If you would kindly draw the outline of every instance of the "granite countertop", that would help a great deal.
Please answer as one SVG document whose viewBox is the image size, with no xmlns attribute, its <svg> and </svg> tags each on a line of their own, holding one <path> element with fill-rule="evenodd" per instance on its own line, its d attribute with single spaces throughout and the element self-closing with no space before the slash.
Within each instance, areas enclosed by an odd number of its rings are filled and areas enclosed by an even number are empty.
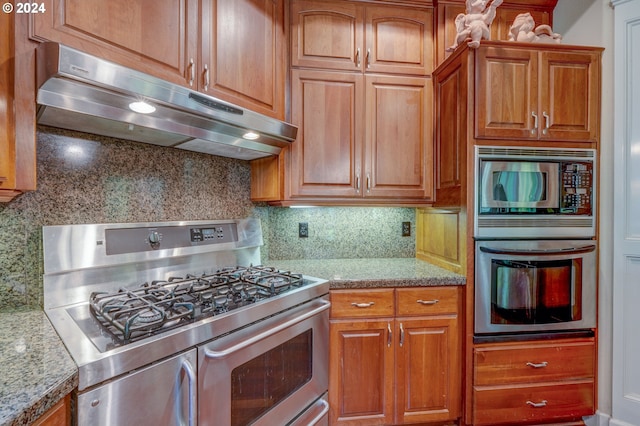
<svg viewBox="0 0 640 426">
<path fill-rule="evenodd" d="M 390 287 L 421 286 L 461 285 L 467 284 L 465 276 L 457 274 L 416 258 L 370 258 L 368 259 L 312 259 L 290 260 L 270 260 L 264 263 L 281 269 L 329 280 L 331 289 Z"/>
<path fill-rule="evenodd" d="M 77 387 L 78 381 L 77 368 L 43 311 L 39 310 L 0 311 L 0 424 L 8 426 L 30 424 Z"/>
</svg>

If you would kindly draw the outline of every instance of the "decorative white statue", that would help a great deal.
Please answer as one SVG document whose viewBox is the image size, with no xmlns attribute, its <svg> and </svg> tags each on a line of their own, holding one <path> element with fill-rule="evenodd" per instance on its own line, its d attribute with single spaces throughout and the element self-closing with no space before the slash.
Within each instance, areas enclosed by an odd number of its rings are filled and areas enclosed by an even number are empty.
<svg viewBox="0 0 640 426">
<path fill-rule="evenodd" d="M 562 38 L 561 34 L 554 33 L 549 25 L 543 24 L 536 27 L 534 20 L 530 13 L 523 13 L 516 16 L 509 32 L 509 41 L 540 43 L 560 43 Z"/>
<path fill-rule="evenodd" d="M 452 51 L 465 40 L 470 39 L 468 46 L 472 48 L 479 47 L 481 39 L 489 39 L 490 35 L 489 28 L 496 15 L 496 9 L 504 0 L 493 0 L 487 8 L 488 0 L 466 0 L 466 14 L 458 14 L 455 19 L 455 23 L 457 34 L 455 42 L 447 51 Z"/>
</svg>

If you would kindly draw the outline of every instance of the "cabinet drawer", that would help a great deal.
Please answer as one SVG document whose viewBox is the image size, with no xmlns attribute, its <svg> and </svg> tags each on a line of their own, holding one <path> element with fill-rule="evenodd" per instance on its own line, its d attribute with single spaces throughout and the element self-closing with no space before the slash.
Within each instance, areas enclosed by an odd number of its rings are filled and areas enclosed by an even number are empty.
<svg viewBox="0 0 640 426">
<path fill-rule="evenodd" d="M 369 317 L 394 316 L 394 289 L 372 289 L 370 290 L 334 290 L 330 292 L 331 302 L 331 318 L 348 317 Z"/>
<path fill-rule="evenodd" d="M 566 384 L 552 383 L 534 386 L 493 387 L 474 389 L 474 404 L 473 412 L 475 425 L 495 425 L 504 423 L 511 424 L 521 421 L 551 421 L 555 419 L 567 419 L 590 415 L 594 413 L 594 384 L 592 380 L 585 380 Z"/>
<path fill-rule="evenodd" d="M 450 314 L 457 314 L 459 310 L 458 307 L 458 287 L 437 287 L 431 288 L 423 287 L 421 288 L 409 288 L 397 289 L 396 310 L 398 316 L 402 316 Z"/>
<path fill-rule="evenodd" d="M 570 344 L 550 344 L 546 345 L 530 344 L 492 348 L 475 348 L 474 353 L 474 386 L 548 381 L 593 378 L 594 374 L 594 342 L 583 342 Z"/>
</svg>

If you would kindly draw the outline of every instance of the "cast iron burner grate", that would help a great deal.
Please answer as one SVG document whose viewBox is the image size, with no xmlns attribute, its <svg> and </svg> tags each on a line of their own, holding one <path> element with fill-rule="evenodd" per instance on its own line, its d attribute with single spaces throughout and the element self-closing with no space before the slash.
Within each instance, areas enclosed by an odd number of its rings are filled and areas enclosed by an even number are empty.
<svg viewBox="0 0 640 426">
<path fill-rule="evenodd" d="M 220 269 L 214 274 L 198 276 L 172 277 L 166 280 L 145 283 L 134 289 L 122 289 L 116 293 L 94 292 L 90 295 L 89 305 L 91 313 L 106 330 L 122 343 L 128 343 L 175 328 L 184 324 L 210 316 L 230 311 L 288 291 L 304 284 L 302 275 L 261 265 L 245 267 L 239 266 Z"/>
</svg>

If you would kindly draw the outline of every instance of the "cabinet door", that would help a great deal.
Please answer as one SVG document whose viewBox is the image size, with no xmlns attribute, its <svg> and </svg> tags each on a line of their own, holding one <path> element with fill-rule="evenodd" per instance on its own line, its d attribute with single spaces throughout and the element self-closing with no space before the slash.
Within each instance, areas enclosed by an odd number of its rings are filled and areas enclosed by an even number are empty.
<svg viewBox="0 0 640 426">
<path fill-rule="evenodd" d="M 201 0 L 201 61 L 196 74 L 200 91 L 213 95 L 264 114 L 284 120 L 285 116 L 284 98 L 285 88 L 285 61 L 286 41 L 285 34 L 283 0 L 236 0 L 232 1 L 212 0 Z"/>
<path fill-rule="evenodd" d="M 394 354 L 392 330 L 393 319 L 383 320 L 331 321 L 330 330 L 329 400 L 330 404 L 330 424 L 352 424 L 356 421 L 369 425 L 378 425 L 393 424 L 393 378 Z"/>
<path fill-rule="evenodd" d="M 480 46 L 477 50 L 475 57 L 475 81 L 476 89 L 475 110 L 476 122 L 475 137 L 481 139 L 538 139 L 538 124 L 542 119 L 538 111 L 538 54 L 537 50 L 513 49 L 493 46 L 485 47 Z"/>
<path fill-rule="evenodd" d="M 433 9 L 408 8 L 373 6 L 366 9 L 365 23 L 366 27 L 364 60 L 366 72 L 383 72 L 403 74 L 430 75 L 433 68 Z"/>
<path fill-rule="evenodd" d="M 397 345 L 396 364 L 396 424 L 452 420 L 459 417 L 461 409 L 461 360 L 458 335 L 457 318 L 453 316 L 411 319 L 407 318 L 397 318 L 396 324 L 399 341 Z"/>
<path fill-rule="evenodd" d="M 540 135 L 541 139 L 595 142 L 599 134 L 600 86 L 600 52 L 573 52 L 543 51 L 540 54 Z"/>
<path fill-rule="evenodd" d="M 433 192 L 432 167 L 432 81 L 427 78 L 419 78 L 388 76 L 366 76 L 366 104 L 367 111 L 366 134 L 366 168 L 364 178 L 364 196 L 380 198 L 431 199 Z"/>
<path fill-rule="evenodd" d="M 191 72 L 190 61 L 195 59 L 197 36 L 197 0 L 170 0 L 159 2 L 152 0 L 131 1 L 127 0 L 44 0 L 46 13 L 32 15 L 31 34 L 33 38 L 56 41 L 101 57 L 179 84 L 189 85 Z"/>
<path fill-rule="evenodd" d="M 297 139 L 290 147 L 290 197 L 361 197 L 361 191 L 362 121 L 361 106 L 363 78 L 361 74 L 293 69 L 292 74 L 292 122 L 299 127 Z"/>
<path fill-rule="evenodd" d="M 308 1 L 302 1 L 292 0 L 291 5 L 291 64 L 295 67 L 313 67 L 340 70 L 362 70 L 364 57 L 363 18 L 363 8 L 352 2 Z"/>
</svg>

